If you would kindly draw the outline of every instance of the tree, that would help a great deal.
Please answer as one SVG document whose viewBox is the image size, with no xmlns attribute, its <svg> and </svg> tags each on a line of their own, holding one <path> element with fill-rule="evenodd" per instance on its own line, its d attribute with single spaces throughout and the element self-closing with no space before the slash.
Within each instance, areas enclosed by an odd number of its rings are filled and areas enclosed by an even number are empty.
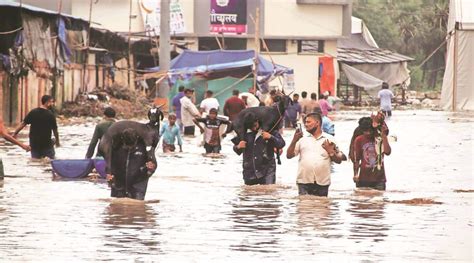
<svg viewBox="0 0 474 263">
<path fill-rule="evenodd" d="M 402 1 L 384 0 L 354 0 L 353 11 L 354 16 L 363 19 L 380 47 L 393 50 L 400 53 L 413 57 L 415 60 L 410 67 L 412 70 L 412 87 L 434 89 L 440 87 L 440 78 L 437 77 L 444 72 L 446 47 L 439 49 L 421 68 L 421 72 L 415 65 L 419 65 L 445 40 L 448 14 L 448 0 L 406 0 Z"/>
</svg>

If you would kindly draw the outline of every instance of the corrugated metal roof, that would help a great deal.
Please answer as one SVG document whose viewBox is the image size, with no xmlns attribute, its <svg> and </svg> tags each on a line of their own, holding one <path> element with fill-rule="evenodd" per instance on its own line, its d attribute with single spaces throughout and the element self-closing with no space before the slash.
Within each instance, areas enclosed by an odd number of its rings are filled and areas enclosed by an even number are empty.
<svg viewBox="0 0 474 263">
<path fill-rule="evenodd" d="M 375 47 L 368 44 L 364 37 L 361 33 L 354 33 L 356 34 L 351 34 L 351 36 L 345 39 L 339 39 L 337 43 L 337 49 L 338 53 L 337 57 L 338 61 L 347 63 L 352 64 L 364 64 L 395 63 L 415 60 L 410 57 L 385 49 Z"/>
<path fill-rule="evenodd" d="M 414 59 L 410 57 L 388 50 L 384 49 L 362 50 L 353 48 L 338 48 L 337 61 L 355 64 L 365 64 L 390 63 L 394 63 L 408 61 L 413 61 Z"/>
</svg>

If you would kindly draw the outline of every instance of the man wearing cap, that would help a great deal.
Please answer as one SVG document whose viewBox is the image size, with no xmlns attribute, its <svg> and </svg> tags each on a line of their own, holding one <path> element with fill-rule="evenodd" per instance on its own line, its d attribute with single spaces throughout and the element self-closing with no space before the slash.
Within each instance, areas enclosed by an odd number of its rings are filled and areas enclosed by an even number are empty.
<svg viewBox="0 0 474 263">
<path fill-rule="evenodd" d="M 195 126 L 193 120 L 195 118 L 196 118 L 200 117 L 200 113 L 196 106 L 195 106 L 191 100 L 192 97 L 194 93 L 194 89 L 187 88 L 183 91 L 185 96 L 180 99 L 181 107 L 181 111 L 182 123 L 184 127 L 184 135 L 194 136 L 195 130 Z"/>
</svg>

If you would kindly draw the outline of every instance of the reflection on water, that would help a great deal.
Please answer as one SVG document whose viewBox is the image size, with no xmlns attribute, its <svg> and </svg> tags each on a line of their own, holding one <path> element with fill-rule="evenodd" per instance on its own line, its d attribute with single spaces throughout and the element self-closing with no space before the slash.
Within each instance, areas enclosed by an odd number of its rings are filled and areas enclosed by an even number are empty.
<svg viewBox="0 0 474 263">
<path fill-rule="evenodd" d="M 383 199 L 383 192 L 375 190 L 356 190 L 354 195 L 350 200 L 350 207 L 346 210 L 353 215 L 353 220 L 351 223 L 350 233 L 351 231 L 350 239 L 363 240 L 371 239 L 375 242 L 384 241 L 390 226 L 384 223 L 385 221 L 384 211 L 385 207 L 385 202 Z"/>
<path fill-rule="evenodd" d="M 328 198 L 304 196 L 298 197 L 296 184 L 297 158 L 289 160 L 283 158 L 283 164 L 277 167 L 277 184 L 272 186 L 242 186 L 242 157 L 233 153 L 230 138 L 223 139 L 222 159 L 202 157 L 201 137 L 185 138 L 184 152 L 167 155 L 158 152 L 158 171 L 150 178 L 145 202 L 109 198 L 110 190 L 103 180 L 51 181 L 51 168 L 47 161 L 34 161 L 18 147 L 0 145 L 6 176 L 0 183 L 0 261 L 117 261 L 132 262 L 219 261 L 224 262 L 245 259 L 252 261 L 374 261 L 472 261 L 473 199 L 472 160 L 473 116 L 424 111 L 397 112 L 388 122 L 392 134 L 399 139 L 392 143 L 392 154 L 385 159 L 388 191 L 356 190 L 352 181 L 352 165 L 348 162 L 334 166 Z M 94 124 L 60 126 L 63 146 L 57 149 L 57 157 L 72 159 L 83 158 L 93 131 Z M 338 112 L 335 121 L 337 132 L 336 139 L 342 150 L 347 149 L 353 131 L 359 118 L 370 112 Z M 396 200 L 434 200 L 415 205 Z M 288 144 L 294 132 L 286 129 L 283 135 Z"/>
<path fill-rule="evenodd" d="M 338 222 L 338 204 L 334 201 L 325 197 L 301 196 L 296 204 L 296 209 L 298 217 L 298 227 L 300 232 L 304 234 L 308 231 L 328 237 L 336 238 L 341 237 L 338 235 L 327 235 L 329 231 L 337 229 L 340 222 Z"/>
<path fill-rule="evenodd" d="M 160 243 L 158 237 L 160 234 L 159 230 L 160 228 L 155 219 L 157 215 L 153 208 L 142 201 L 137 201 L 125 198 L 112 200 L 110 204 L 105 208 L 102 225 L 104 229 L 104 245 L 116 251 L 125 252 L 136 254 L 146 255 L 160 252 Z"/>
<path fill-rule="evenodd" d="M 243 234 L 239 244 L 235 245 L 231 245 L 231 249 L 242 251 L 252 251 L 270 253 L 275 251 L 275 247 L 278 247 L 279 236 L 277 235 L 283 221 L 278 220 L 281 213 L 282 203 L 278 200 L 278 196 L 272 195 L 277 193 L 277 187 L 274 185 L 270 186 L 243 186 L 241 191 L 238 196 L 236 202 L 232 203 L 232 211 L 228 216 L 233 222 L 232 230 Z M 271 238 L 258 238 L 263 236 Z"/>
<path fill-rule="evenodd" d="M 118 201 L 113 200 L 106 209 L 104 215 L 104 220 L 103 222 L 105 226 L 111 229 L 115 229 L 123 227 L 130 227 L 138 229 L 141 229 L 154 226 L 156 222 L 155 219 L 155 215 L 153 209 L 144 202 L 132 200 L 128 201 L 123 201 L 119 198 Z"/>
</svg>

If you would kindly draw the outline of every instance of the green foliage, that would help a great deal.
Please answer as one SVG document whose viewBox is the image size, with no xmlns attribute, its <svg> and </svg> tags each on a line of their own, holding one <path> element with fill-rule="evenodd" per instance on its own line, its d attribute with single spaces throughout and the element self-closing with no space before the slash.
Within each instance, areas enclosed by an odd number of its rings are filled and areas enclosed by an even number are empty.
<svg viewBox="0 0 474 263">
<path fill-rule="evenodd" d="M 417 89 L 438 89 L 441 84 L 444 71 L 446 46 L 444 46 L 440 49 L 422 66 L 418 67 L 444 40 L 446 36 L 449 0 L 354 0 L 353 7 L 353 16 L 363 19 L 371 32 L 375 40 L 381 48 L 389 49 L 410 56 L 416 60 L 410 64 L 410 70 L 412 70 L 412 82 L 411 87 Z"/>
</svg>

